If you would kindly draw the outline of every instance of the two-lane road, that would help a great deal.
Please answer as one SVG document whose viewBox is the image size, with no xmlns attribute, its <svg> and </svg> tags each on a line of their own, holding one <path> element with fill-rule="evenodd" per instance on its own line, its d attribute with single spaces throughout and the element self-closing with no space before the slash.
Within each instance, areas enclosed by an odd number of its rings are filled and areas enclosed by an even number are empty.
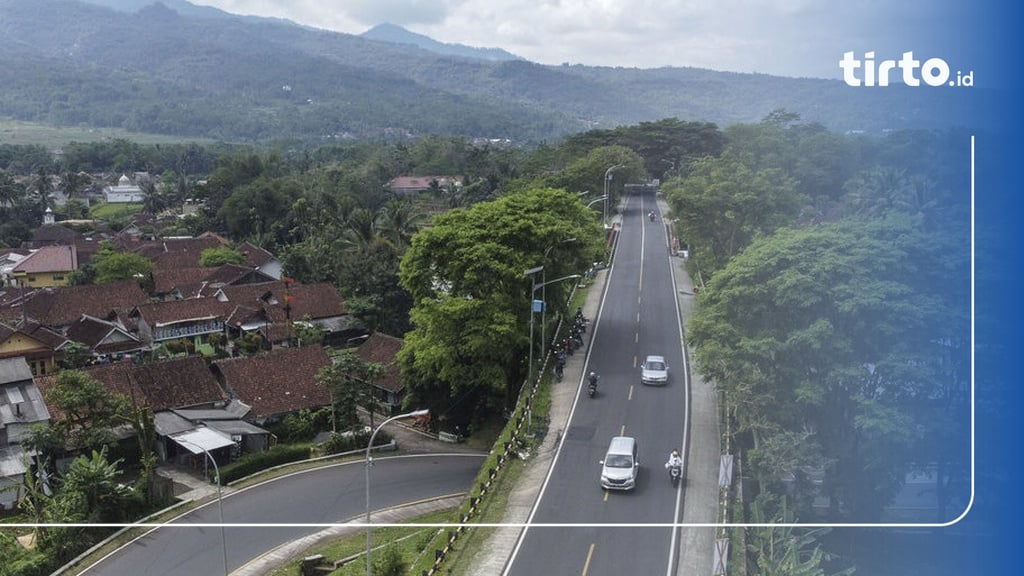
<svg viewBox="0 0 1024 576">
<path fill-rule="evenodd" d="M 364 461 L 354 461 L 288 475 L 226 495 L 223 499 L 224 524 L 239 525 L 225 527 L 228 571 L 233 571 L 277 546 L 316 532 L 332 524 L 340 524 L 365 513 L 366 497 Z M 189 513 L 171 523 L 156 529 L 120 548 L 81 573 L 90 576 L 191 576 L 224 573 L 224 559 L 217 503 L 213 502 Z M 425 454 L 375 458 L 371 478 L 372 508 L 379 509 L 466 491 L 470 488 L 485 458 L 484 454 Z M 189 524 L 208 524 L 212 526 L 193 526 Z"/>
<path fill-rule="evenodd" d="M 506 574 L 580 574 L 587 575 L 673 574 L 677 563 L 677 530 L 672 525 L 680 518 L 685 482 L 678 489 L 672 485 L 663 466 L 671 449 L 685 447 L 687 424 L 688 379 L 676 291 L 664 227 L 659 219 L 650 223 L 646 213 L 658 209 L 652 196 L 633 196 L 625 202 L 616 254 L 588 353 L 588 372 L 594 370 L 601 376 L 598 396 L 592 399 L 578 393 L 570 423 L 533 514 L 506 569 Z M 600 464 L 611 437 L 618 435 L 632 436 L 638 440 L 640 469 L 636 488 L 629 492 L 604 491 L 599 485 Z M 669 385 L 653 387 L 640 385 L 640 363 L 647 354 L 664 355 L 670 367 Z"/>
</svg>

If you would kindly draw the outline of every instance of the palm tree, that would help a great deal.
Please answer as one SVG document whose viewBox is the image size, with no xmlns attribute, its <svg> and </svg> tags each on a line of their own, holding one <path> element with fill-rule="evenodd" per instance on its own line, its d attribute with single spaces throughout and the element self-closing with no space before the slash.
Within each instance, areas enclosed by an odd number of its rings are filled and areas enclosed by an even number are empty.
<svg viewBox="0 0 1024 576">
<path fill-rule="evenodd" d="M 409 198 L 392 200 L 382 206 L 377 216 L 378 229 L 382 231 L 387 240 L 398 250 L 402 251 L 409 246 L 412 236 L 422 227 L 426 220 L 425 216 Z"/>
<path fill-rule="evenodd" d="M 40 164 L 37 169 L 31 183 L 31 190 L 35 193 L 41 212 L 45 212 L 47 208 L 54 208 L 55 204 L 52 192 L 54 188 L 52 178 L 52 176 L 48 173 L 45 165 Z"/>
<path fill-rule="evenodd" d="M 25 189 L 22 185 L 15 182 L 12 176 L 5 172 L 0 172 L 0 213 L 4 213 L 25 195 Z"/>
</svg>

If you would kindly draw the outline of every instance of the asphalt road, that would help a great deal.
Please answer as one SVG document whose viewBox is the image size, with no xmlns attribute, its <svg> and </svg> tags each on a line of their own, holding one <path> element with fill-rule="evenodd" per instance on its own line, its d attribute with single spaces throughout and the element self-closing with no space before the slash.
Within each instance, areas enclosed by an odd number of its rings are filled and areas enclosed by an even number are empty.
<svg viewBox="0 0 1024 576">
<path fill-rule="evenodd" d="M 656 207 L 653 196 L 633 196 L 624 201 L 618 247 L 600 312 L 594 324 L 586 371 L 594 370 L 601 376 L 598 396 L 592 399 L 583 394 L 576 399 L 570 422 L 533 515 L 505 573 L 519 575 L 548 574 L 616 575 L 627 574 L 674 574 L 678 564 L 679 530 L 671 525 L 680 521 L 686 481 L 674 488 L 663 465 L 672 449 L 686 445 L 689 377 L 685 362 L 677 294 L 665 230 L 660 220 L 650 223 L 645 214 Z M 600 464 L 611 437 L 618 435 L 632 436 L 638 439 L 640 469 L 636 488 L 629 492 L 604 491 L 599 485 Z M 641 386 L 639 364 L 648 353 L 664 355 L 670 367 L 670 382 L 664 387 Z"/>
<path fill-rule="evenodd" d="M 120 548 L 81 573 L 91 576 L 191 576 L 224 574 L 224 553 L 226 549 L 228 570 L 233 571 L 275 547 L 321 530 L 325 525 L 342 523 L 365 514 L 366 499 L 365 469 L 361 460 L 292 474 L 225 495 L 223 499 L 224 535 L 226 548 L 222 547 L 222 530 L 216 501 L 192 511 L 170 524 L 156 529 Z M 481 454 L 418 454 L 392 457 L 375 457 L 371 475 L 371 506 L 375 510 L 469 490 L 485 456 Z"/>
</svg>

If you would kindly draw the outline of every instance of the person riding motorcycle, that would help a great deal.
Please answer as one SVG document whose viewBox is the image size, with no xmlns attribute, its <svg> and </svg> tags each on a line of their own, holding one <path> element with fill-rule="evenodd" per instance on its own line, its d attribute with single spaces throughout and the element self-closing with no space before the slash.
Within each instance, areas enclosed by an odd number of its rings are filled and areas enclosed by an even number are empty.
<svg viewBox="0 0 1024 576">
<path fill-rule="evenodd" d="M 591 371 L 588 376 L 588 392 L 590 396 L 594 396 L 596 392 L 597 388 L 597 383 L 599 376 L 593 371 Z"/>
<path fill-rule="evenodd" d="M 682 460 L 679 451 L 674 449 L 671 453 L 668 460 L 665 465 L 665 469 L 670 469 L 673 467 L 682 467 Z"/>
</svg>

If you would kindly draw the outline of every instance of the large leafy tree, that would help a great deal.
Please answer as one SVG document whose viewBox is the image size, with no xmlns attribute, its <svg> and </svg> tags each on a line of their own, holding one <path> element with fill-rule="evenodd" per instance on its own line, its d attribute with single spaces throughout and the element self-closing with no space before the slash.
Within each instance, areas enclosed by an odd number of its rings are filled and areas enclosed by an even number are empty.
<svg viewBox="0 0 1024 576">
<path fill-rule="evenodd" d="M 406 381 L 408 402 L 431 408 L 434 413 L 465 422 L 476 413 L 501 410 L 512 397 L 525 373 L 529 331 L 531 281 L 523 272 L 541 265 L 548 280 L 581 272 L 600 255 L 601 246 L 600 225 L 575 195 L 558 189 L 538 188 L 452 211 L 436 218 L 432 226 L 416 235 L 401 264 L 400 282 L 414 297 L 413 330 L 407 334 L 400 359 Z M 550 303 L 564 302 L 570 286 L 560 282 L 546 288 Z"/>
<path fill-rule="evenodd" d="M 147 278 L 152 270 L 154 264 L 143 256 L 130 252 L 118 252 L 102 257 L 99 261 L 95 261 L 93 266 L 96 272 L 95 283 L 102 284 L 125 280 L 133 280 L 140 281 Z"/>
<path fill-rule="evenodd" d="M 681 238 L 690 246 L 691 257 L 704 277 L 712 275 L 759 236 L 772 233 L 775 229 L 795 222 L 802 204 L 793 180 L 777 169 L 770 168 L 751 170 L 734 154 L 727 152 L 718 157 L 710 157 L 696 161 L 691 165 L 689 174 L 685 179 L 673 181 L 664 187 L 674 214 L 679 220 Z"/>
<path fill-rule="evenodd" d="M 826 471 L 826 492 L 851 518 L 873 521 L 898 488 L 909 465 L 933 459 L 937 440 L 947 441 L 949 433 L 944 431 L 951 422 L 964 423 L 963 405 L 950 404 L 950 396 L 961 386 L 964 362 L 966 261 L 949 248 L 958 240 L 924 232 L 913 217 L 894 215 L 882 220 L 854 220 L 799 230 L 783 229 L 754 243 L 720 270 L 700 297 L 701 304 L 688 330 L 700 371 L 717 383 L 735 412 L 742 431 L 752 439 L 751 462 L 763 489 L 775 489 L 780 470 L 796 473 L 808 468 Z M 945 457 L 963 457 L 963 450 Z"/>
<path fill-rule="evenodd" d="M 111 392 L 101 383 L 84 372 L 75 370 L 66 370 L 59 373 L 52 388 L 46 391 L 47 402 L 58 409 L 62 417 L 53 421 L 48 429 L 53 432 L 36 434 L 35 448 L 58 448 L 64 446 L 74 450 L 81 449 L 98 448 L 108 444 L 114 440 L 114 427 L 131 423 L 132 417 L 131 403 L 125 396 Z"/>
</svg>

